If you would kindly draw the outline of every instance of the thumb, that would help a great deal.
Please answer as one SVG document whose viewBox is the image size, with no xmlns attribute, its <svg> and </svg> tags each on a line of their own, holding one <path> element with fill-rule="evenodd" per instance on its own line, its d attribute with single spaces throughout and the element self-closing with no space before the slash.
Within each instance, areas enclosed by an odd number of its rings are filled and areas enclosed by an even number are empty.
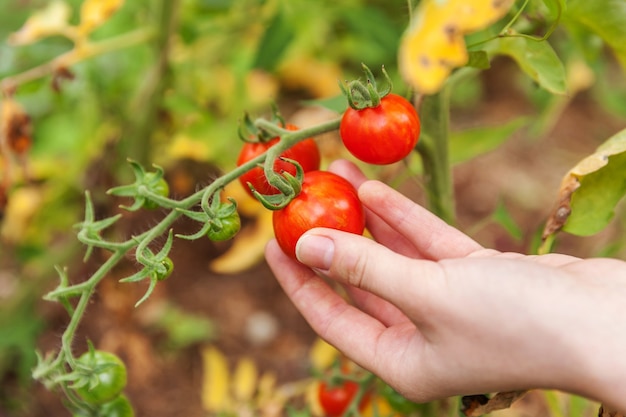
<svg viewBox="0 0 626 417">
<path fill-rule="evenodd" d="M 357 235 L 332 229 L 315 228 L 304 234 L 298 241 L 296 248 L 296 256 L 301 263 L 317 270 L 332 279 L 373 293 L 402 308 L 416 301 L 416 294 L 424 293 L 424 285 L 440 281 L 443 271 L 437 262 L 408 258 L 398 254 L 370 239 Z"/>
</svg>

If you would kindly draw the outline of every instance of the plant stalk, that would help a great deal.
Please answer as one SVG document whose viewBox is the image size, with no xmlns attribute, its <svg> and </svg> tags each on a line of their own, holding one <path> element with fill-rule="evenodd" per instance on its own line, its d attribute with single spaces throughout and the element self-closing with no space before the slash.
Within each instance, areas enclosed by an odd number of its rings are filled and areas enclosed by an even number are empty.
<svg viewBox="0 0 626 417">
<path fill-rule="evenodd" d="M 424 171 L 424 180 L 430 210 L 449 224 L 455 225 L 456 220 L 453 185 L 448 147 L 449 135 L 449 95 L 448 86 L 438 93 L 424 97 L 421 107 L 422 137 L 418 143 L 417 150 L 421 157 Z"/>
</svg>

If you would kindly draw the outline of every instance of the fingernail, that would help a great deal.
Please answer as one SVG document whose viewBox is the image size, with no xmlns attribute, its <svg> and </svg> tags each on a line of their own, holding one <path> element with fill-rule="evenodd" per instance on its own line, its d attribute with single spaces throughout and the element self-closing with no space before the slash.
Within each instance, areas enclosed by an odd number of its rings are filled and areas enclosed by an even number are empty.
<svg viewBox="0 0 626 417">
<path fill-rule="evenodd" d="M 330 239 L 323 236 L 311 234 L 304 234 L 298 241 L 296 245 L 296 256 L 299 261 L 308 266 L 323 270 L 328 270 L 330 267 L 334 252 L 334 242 Z"/>
</svg>

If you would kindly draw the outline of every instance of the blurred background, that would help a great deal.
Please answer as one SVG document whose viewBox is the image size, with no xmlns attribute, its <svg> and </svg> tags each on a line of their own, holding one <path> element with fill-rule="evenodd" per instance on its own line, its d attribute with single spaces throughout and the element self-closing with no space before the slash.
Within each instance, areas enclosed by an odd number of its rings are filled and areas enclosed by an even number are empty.
<svg viewBox="0 0 626 417">
<path fill-rule="evenodd" d="M 398 75 L 397 48 L 410 16 L 406 1 L 396 0 L 288 0 L 188 0 L 104 1 L 116 12 L 95 16 L 90 47 L 67 58 L 75 44 L 66 28 L 79 22 L 81 0 L 0 0 L 0 73 L 3 129 L 10 109 L 22 116 L 23 141 L 13 149 L 0 147 L 0 416 L 69 416 L 60 399 L 30 378 L 37 351 L 57 350 L 68 318 L 64 308 L 41 298 L 59 283 L 54 266 L 67 266 L 72 282 L 84 281 L 107 257 L 99 252 L 83 263 L 84 248 L 76 240 L 74 225 L 83 219 L 85 189 L 90 191 L 98 219 L 114 215 L 126 201 L 104 194 L 108 188 L 133 181 L 127 158 L 164 167 L 173 199 L 186 197 L 234 167 L 241 142 L 236 131 L 245 111 L 255 117 L 268 116 L 275 102 L 287 120 L 304 127 L 335 118 L 346 105 L 337 82 L 361 77 L 361 62 L 377 72 L 384 65 L 400 95 L 408 91 Z M 150 300 L 136 310 L 133 306 L 147 288 L 142 284 L 119 284 L 118 279 L 133 273 L 136 263 L 129 257 L 100 284 L 77 335 L 76 352 L 84 351 L 88 338 L 100 349 L 114 351 L 126 361 L 129 371 L 128 395 L 139 416 L 207 416 L 205 367 L 208 346 L 221 352 L 228 367 L 247 357 L 258 372 L 274 375 L 278 385 L 308 378 L 314 334 L 283 294 L 263 261 L 262 248 L 272 234 L 268 214 L 235 183 L 226 192 L 238 199 L 244 230 L 230 243 L 176 240 L 171 254 L 175 267 L 172 277 L 159 285 Z M 567 71 L 569 94 L 557 97 L 541 89 L 508 57 L 496 58 L 490 67 L 459 83 L 452 92 L 452 159 L 458 226 L 485 245 L 502 250 L 535 251 L 544 223 L 554 205 L 563 174 L 601 143 L 626 126 L 626 85 L 622 68 L 600 38 L 572 18 L 550 38 Z M 591 238 L 560 235 L 555 249 L 578 256 L 624 256 L 626 218 L 621 205 L 609 227 Z M 382 168 L 363 167 L 371 177 L 381 178 L 420 203 L 425 201 L 419 158 L 415 155 L 405 162 Z M 511 415 L 554 415 L 574 403 L 580 415 L 593 415 L 598 409 L 583 401 L 531 395 L 507 413 Z M 151 228 L 166 213 L 162 210 L 126 213 L 111 233 L 124 238 Z M 325 163 L 348 156 L 335 132 L 318 137 Z M 177 232 L 194 232 L 198 226 L 188 219 L 177 222 Z"/>
</svg>

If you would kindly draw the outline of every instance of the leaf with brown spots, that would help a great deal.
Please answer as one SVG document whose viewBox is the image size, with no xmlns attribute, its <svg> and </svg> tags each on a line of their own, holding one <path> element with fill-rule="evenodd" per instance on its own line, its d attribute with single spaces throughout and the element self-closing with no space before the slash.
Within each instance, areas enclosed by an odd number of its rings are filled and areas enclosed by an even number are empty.
<svg viewBox="0 0 626 417">
<path fill-rule="evenodd" d="M 508 408 L 517 400 L 526 394 L 527 391 L 513 391 L 509 392 L 501 392 L 496 394 L 490 398 L 484 395 L 480 395 L 464 396 L 462 399 L 462 411 L 464 415 L 469 417 L 474 416 L 480 416 L 491 412 Z"/>
<path fill-rule="evenodd" d="M 513 0 L 423 0 L 419 4 L 415 12 L 412 23 L 402 38 L 399 50 L 399 65 L 401 73 L 407 83 L 421 93 L 430 94 L 437 92 L 453 69 L 465 65 L 469 58 L 464 39 L 464 35 L 481 29 L 496 21 L 503 16 L 513 4 Z"/>
<path fill-rule="evenodd" d="M 546 223 L 542 237 L 544 241 L 553 234 L 562 229 L 566 232 L 581 236 L 587 236 L 599 232 L 609 223 L 614 214 L 614 208 L 626 192 L 626 134 L 624 129 L 606 141 L 592 154 L 582 160 L 571 169 L 564 177 L 559 188 L 556 204 Z"/>
</svg>

